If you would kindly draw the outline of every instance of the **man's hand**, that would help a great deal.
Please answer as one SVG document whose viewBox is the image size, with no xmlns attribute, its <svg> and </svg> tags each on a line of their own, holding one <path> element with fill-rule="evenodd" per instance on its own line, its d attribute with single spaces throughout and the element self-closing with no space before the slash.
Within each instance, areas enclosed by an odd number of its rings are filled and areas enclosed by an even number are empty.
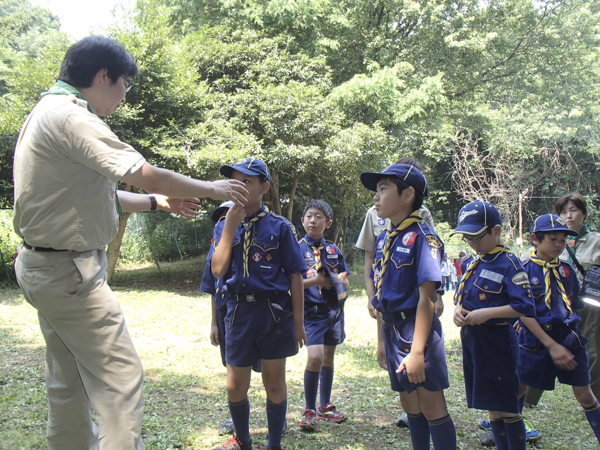
<svg viewBox="0 0 600 450">
<path fill-rule="evenodd" d="M 467 315 L 471 312 L 461 307 L 461 305 L 458 305 L 455 307 L 453 321 L 457 327 L 463 327 L 469 325 L 469 324 L 466 319 Z"/>
<path fill-rule="evenodd" d="M 409 382 L 415 384 L 419 384 L 425 382 L 426 380 L 424 364 L 424 354 L 411 352 L 404 358 L 397 370 L 396 373 L 400 373 L 404 370 L 406 370 L 407 375 Z"/>
<path fill-rule="evenodd" d="M 243 206 L 247 201 L 248 192 L 243 182 L 233 179 L 226 180 L 217 180 L 210 182 L 213 189 L 213 193 L 210 197 L 216 200 L 232 200 L 238 205 Z"/>
<path fill-rule="evenodd" d="M 153 194 L 157 202 L 158 209 L 179 215 L 188 218 L 192 218 L 198 215 L 201 207 L 198 203 L 200 199 L 196 198 L 174 198 L 165 196 L 158 194 Z"/>
<path fill-rule="evenodd" d="M 551 356 L 556 367 L 560 369 L 569 371 L 574 370 L 577 365 L 577 363 L 574 358 L 574 355 L 566 348 L 558 343 L 555 343 L 547 348 Z"/>
</svg>

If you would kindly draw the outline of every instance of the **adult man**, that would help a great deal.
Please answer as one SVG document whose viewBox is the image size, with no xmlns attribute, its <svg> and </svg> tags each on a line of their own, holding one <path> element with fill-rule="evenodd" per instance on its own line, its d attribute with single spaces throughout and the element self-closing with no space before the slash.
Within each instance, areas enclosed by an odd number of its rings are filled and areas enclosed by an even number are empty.
<svg viewBox="0 0 600 450">
<path fill-rule="evenodd" d="M 25 241 L 20 245 L 16 265 L 17 278 L 27 299 L 38 311 L 40 326 L 46 342 L 46 382 L 48 394 L 48 414 L 47 435 L 48 449 L 144 449 L 141 434 L 143 406 L 142 393 L 143 369 L 128 332 L 120 306 L 106 282 L 106 256 L 103 248 L 116 235 L 118 222 L 115 206 L 125 211 L 156 209 L 159 200 L 164 209 L 186 214 L 194 209 L 190 203 L 180 202 L 178 207 L 169 207 L 166 198 L 116 191 L 116 184 L 120 180 L 148 191 L 179 198 L 208 197 L 242 202 L 247 191 L 239 181 L 203 182 L 152 166 L 130 146 L 120 141 L 98 116 L 110 116 L 125 100 L 125 94 L 138 70 L 132 58 L 121 45 L 108 38 L 90 36 L 69 47 L 62 64 L 59 80 L 39 102 L 26 120 L 16 146 L 14 162 L 15 199 L 14 212 L 14 229 Z M 93 409 L 97 426 L 90 420 Z"/>
</svg>

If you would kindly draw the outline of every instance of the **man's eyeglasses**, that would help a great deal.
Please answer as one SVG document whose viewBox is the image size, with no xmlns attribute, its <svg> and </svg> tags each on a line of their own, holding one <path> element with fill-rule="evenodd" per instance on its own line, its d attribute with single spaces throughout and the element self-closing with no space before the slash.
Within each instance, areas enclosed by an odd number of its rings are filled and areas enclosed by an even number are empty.
<svg viewBox="0 0 600 450">
<path fill-rule="evenodd" d="M 477 236 L 473 237 L 463 236 L 462 239 L 465 243 L 470 244 L 474 244 L 478 243 L 484 238 L 485 238 L 488 233 L 487 229 L 485 232 Z"/>
<path fill-rule="evenodd" d="M 131 79 L 124 75 L 120 76 L 125 80 L 127 84 L 125 88 L 127 93 L 133 86 L 133 82 L 131 80 Z"/>
</svg>

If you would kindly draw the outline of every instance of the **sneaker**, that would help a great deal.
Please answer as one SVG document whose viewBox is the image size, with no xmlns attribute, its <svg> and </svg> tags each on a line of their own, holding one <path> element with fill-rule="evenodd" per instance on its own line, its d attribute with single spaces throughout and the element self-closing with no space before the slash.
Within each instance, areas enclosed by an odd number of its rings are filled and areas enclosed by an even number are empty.
<svg viewBox="0 0 600 450">
<path fill-rule="evenodd" d="M 541 433 L 537 430 L 534 429 L 533 426 L 529 420 L 523 419 L 526 431 L 526 441 L 536 441 L 540 439 L 541 437 Z"/>
<path fill-rule="evenodd" d="M 312 431 L 316 430 L 316 424 L 315 417 L 316 419 L 316 414 L 314 410 L 306 409 L 304 413 L 303 414 L 303 418 L 300 423 L 299 425 L 302 430 L 307 431 Z"/>
<path fill-rule="evenodd" d="M 482 435 L 480 439 L 480 443 L 484 446 L 489 447 L 494 447 L 495 445 L 495 440 L 493 434 L 491 430 L 488 430 Z"/>
<path fill-rule="evenodd" d="M 407 414 L 405 411 L 404 413 L 400 415 L 396 423 L 398 427 L 404 427 L 408 428 L 409 426 L 407 415 Z"/>
<path fill-rule="evenodd" d="M 252 443 L 248 444 L 250 445 L 244 445 L 234 434 L 234 436 L 221 446 L 214 449 L 212 450 L 252 450 Z"/>
<path fill-rule="evenodd" d="M 479 421 L 478 425 L 479 427 L 480 428 L 487 431 L 487 430 L 491 430 L 491 425 L 490 421 L 486 419 L 487 420 L 483 420 Z"/>
<path fill-rule="evenodd" d="M 331 403 L 327 403 L 325 407 L 321 408 L 318 408 L 317 413 L 317 419 L 327 419 L 332 422 L 336 423 L 340 423 L 346 420 L 346 416 L 342 413 L 336 410 L 336 407 Z"/>
<path fill-rule="evenodd" d="M 220 436 L 225 435 L 232 434 L 236 431 L 235 430 L 233 422 L 231 418 L 229 418 L 221 424 L 218 433 Z"/>
</svg>

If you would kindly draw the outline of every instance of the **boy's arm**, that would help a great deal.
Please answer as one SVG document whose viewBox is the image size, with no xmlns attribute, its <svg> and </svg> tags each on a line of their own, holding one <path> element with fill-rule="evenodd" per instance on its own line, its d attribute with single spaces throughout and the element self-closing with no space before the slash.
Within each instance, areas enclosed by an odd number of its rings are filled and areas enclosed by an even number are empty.
<svg viewBox="0 0 600 450">
<path fill-rule="evenodd" d="M 503 305 L 503 306 L 484 308 L 473 311 L 468 311 L 464 309 L 462 310 L 468 313 L 465 318 L 468 325 L 479 325 L 491 319 L 505 319 L 522 317 L 524 315 L 514 309 L 509 305 Z"/>
<path fill-rule="evenodd" d="M 211 306 L 212 304 L 211 313 L 211 322 L 210 341 L 213 346 L 218 346 L 219 344 L 217 321 L 217 310 L 213 295 L 211 298 Z"/>
<path fill-rule="evenodd" d="M 376 317 L 377 323 L 377 357 L 380 367 L 385 370 L 388 370 L 388 367 L 386 357 L 385 347 L 381 320 L 378 313 Z"/>
<path fill-rule="evenodd" d="M 424 362 L 424 352 L 430 331 L 434 312 L 436 296 L 436 282 L 432 281 L 424 281 L 419 287 L 419 300 L 417 308 L 413 341 L 410 352 L 403 360 L 396 372 L 400 373 L 404 370 L 406 370 L 409 382 L 417 384 L 426 381 Z"/>
<path fill-rule="evenodd" d="M 573 370 L 577 365 L 573 354 L 566 348 L 552 339 L 542 328 L 535 318 L 523 317 L 519 320 L 521 320 L 528 330 L 532 332 L 548 350 L 552 358 L 555 365 L 562 370 Z"/>
<path fill-rule="evenodd" d="M 374 251 L 365 251 L 365 262 L 364 271 L 366 288 L 367 296 L 367 305 L 369 313 L 372 318 L 377 318 L 377 312 L 373 306 L 372 307 L 371 301 L 375 294 L 375 289 L 373 279 L 371 279 L 371 273 L 374 254 Z"/>
<path fill-rule="evenodd" d="M 242 222 L 245 216 L 245 208 L 236 204 L 227 212 L 220 240 L 215 250 L 211 260 L 211 271 L 216 278 L 224 278 L 231 264 L 233 243 L 235 236 L 235 232 L 237 228 Z"/>
<path fill-rule="evenodd" d="M 306 338 L 304 326 L 304 291 L 303 280 L 301 272 L 297 272 L 289 275 L 290 287 L 290 291 L 292 299 L 292 314 L 296 342 L 301 349 L 306 344 Z"/>
</svg>

